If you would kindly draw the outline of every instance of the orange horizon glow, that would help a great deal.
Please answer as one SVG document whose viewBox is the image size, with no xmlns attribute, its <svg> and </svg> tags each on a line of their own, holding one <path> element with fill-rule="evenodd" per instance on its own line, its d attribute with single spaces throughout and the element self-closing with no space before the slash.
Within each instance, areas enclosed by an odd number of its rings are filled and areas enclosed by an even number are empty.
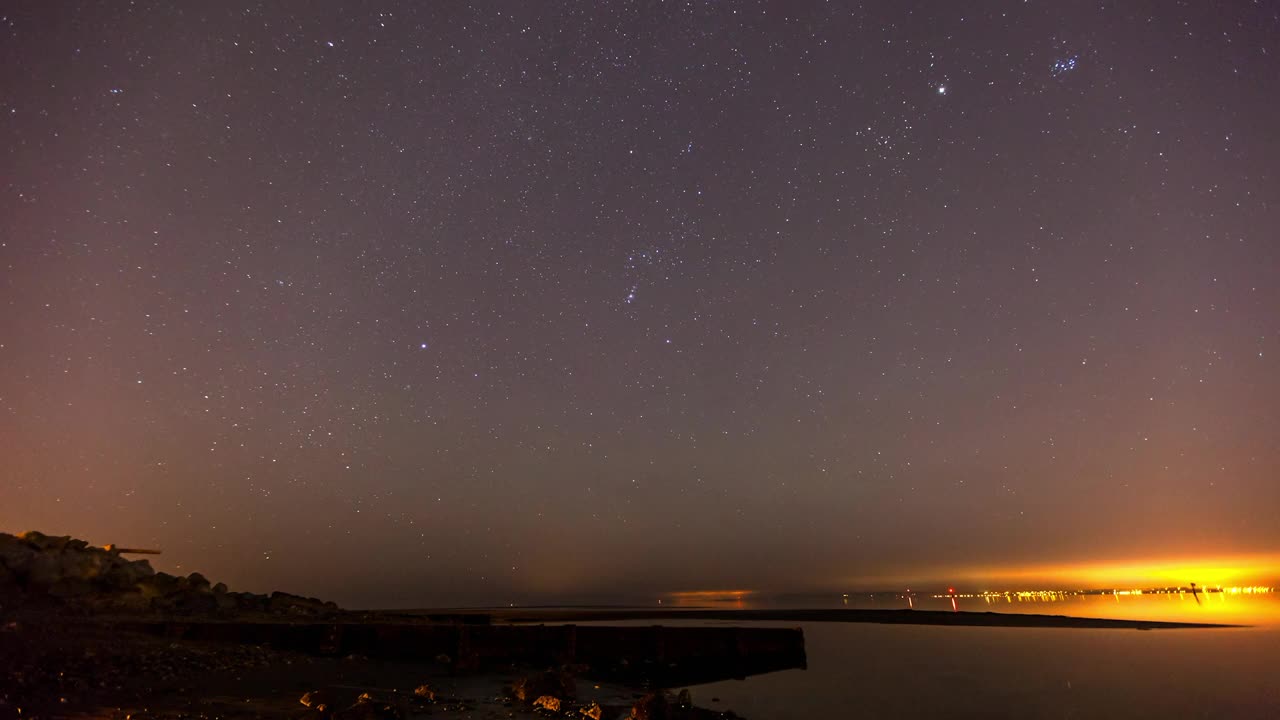
<svg viewBox="0 0 1280 720">
<path fill-rule="evenodd" d="M 1186 586 L 1193 582 L 1202 587 L 1240 585 L 1271 584 L 1280 577 L 1280 554 L 1255 554 L 1225 556 L 1136 559 L 1097 562 L 1053 563 L 1014 566 L 984 565 L 931 569 L 917 574 L 858 578 L 858 584 L 900 585 L 910 583 L 920 583 L 923 577 L 937 583 L 983 585 L 983 589 L 1031 584 L 1059 588 L 1091 589 L 1113 587 L 1159 587 Z"/>
<path fill-rule="evenodd" d="M 695 606 L 721 603 L 735 603 L 741 605 L 744 600 L 756 594 L 756 590 L 740 589 L 728 589 L 724 590 L 701 590 L 668 592 L 663 594 L 663 599 L 674 607 Z"/>
</svg>

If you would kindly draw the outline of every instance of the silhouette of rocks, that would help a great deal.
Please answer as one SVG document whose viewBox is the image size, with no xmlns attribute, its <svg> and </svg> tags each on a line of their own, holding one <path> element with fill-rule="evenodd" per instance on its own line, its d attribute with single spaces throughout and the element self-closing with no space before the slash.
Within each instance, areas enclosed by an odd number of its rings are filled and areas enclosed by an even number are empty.
<svg viewBox="0 0 1280 720">
<path fill-rule="evenodd" d="M 277 614 L 314 617 L 328 615 L 338 611 L 338 606 L 331 602 L 327 602 L 312 598 L 277 591 L 272 593 L 267 602 L 266 607 L 269 612 Z"/>
<path fill-rule="evenodd" d="M 93 611 L 136 613 L 157 612 L 184 615 L 229 615 L 261 613 L 310 618 L 326 617 L 342 612 L 335 604 L 312 598 L 278 592 L 270 596 L 247 593 L 232 593 L 224 583 L 213 584 L 199 572 L 183 577 L 155 571 L 147 560 L 128 560 L 115 546 L 97 547 L 69 536 L 50 536 L 34 530 L 16 536 L 0 532 L 0 605 L 62 603 Z"/>
</svg>

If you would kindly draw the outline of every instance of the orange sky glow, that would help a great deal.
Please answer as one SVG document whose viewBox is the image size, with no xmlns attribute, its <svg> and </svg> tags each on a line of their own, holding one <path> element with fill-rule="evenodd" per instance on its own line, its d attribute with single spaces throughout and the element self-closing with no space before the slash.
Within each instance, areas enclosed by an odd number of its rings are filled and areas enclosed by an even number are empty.
<svg viewBox="0 0 1280 720">
<path fill-rule="evenodd" d="M 1084 562 L 1013 566 L 985 565 L 932 569 L 902 576 L 885 576 L 858 579 L 856 584 L 881 587 L 927 582 L 961 585 L 978 590 L 1040 587 L 1056 589 L 1088 589 L 1118 587 L 1145 587 L 1186 586 L 1193 582 L 1201 586 L 1260 584 L 1273 584 L 1280 576 L 1280 554 L 1259 554 L 1219 556 L 1158 558 L 1139 558 L 1088 563 Z"/>
</svg>

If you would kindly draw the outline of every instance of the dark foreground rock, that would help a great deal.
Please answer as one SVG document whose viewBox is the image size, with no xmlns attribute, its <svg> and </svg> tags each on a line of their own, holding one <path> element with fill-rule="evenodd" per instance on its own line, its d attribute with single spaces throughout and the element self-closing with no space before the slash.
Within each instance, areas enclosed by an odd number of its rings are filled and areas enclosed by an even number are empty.
<svg viewBox="0 0 1280 720">
<path fill-rule="evenodd" d="M 121 631 L 113 625 L 50 610 L 36 611 L 29 609 L 5 613 L 0 630 L 0 717 L 54 717 L 91 707 L 142 705 L 159 696 L 184 693 L 198 679 L 215 675 L 236 676 L 310 661 L 305 656 L 260 646 L 207 643 L 176 643 L 170 640 Z"/>
<path fill-rule="evenodd" d="M 545 717 L 611 720 L 633 717 L 693 720 L 734 717 L 729 713 L 694 708 L 666 693 L 647 695 L 620 684 L 577 680 L 563 668 L 531 673 L 513 669 L 459 674 L 453 667 L 433 662 L 384 661 L 357 657 L 314 657 L 260 645 L 201 642 L 131 632 L 113 624 L 24 611 L 22 620 L 10 620 L 0 631 L 0 718 L 76 718 L 173 720 L 196 718 L 293 718 L 297 720 L 391 720 L 426 717 L 498 720 Z M 520 701 L 509 690 L 516 687 L 547 694 Z"/>
<path fill-rule="evenodd" d="M 724 718 L 733 714 L 695 709 L 687 698 L 660 691 L 646 695 L 629 688 L 680 682 L 694 669 L 717 665 L 717 674 L 735 677 L 767 670 L 748 661 L 785 656 L 785 666 L 803 665 L 803 644 L 798 630 L 491 626 L 468 616 L 434 618 L 343 611 L 332 603 L 282 592 L 267 595 L 234 592 L 196 572 L 183 577 L 155 571 L 148 561 L 125 558 L 129 550 L 94 546 L 75 538 L 28 532 L 18 536 L 0 533 L 0 720 L 11 717 L 149 718 L 153 719 L 282 717 L 317 720 L 392 720 L 425 715 L 468 718 L 567 717 L 601 720 L 632 717 L 677 720 Z M 592 680 L 579 684 L 575 676 L 585 672 Z M 519 668 L 545 667 L 553 669 L 531 672 Z"/>
<path fill-rule="evenodd" d="M 0 608 L 11 607 L 56 605 L 74 610 L 99 613 L 157 613 L 193 616 L 239 616 L 257 614 L 303 618 L 325 618 L 342 612 L 335 603 L 281 592 L 264 595 L 229 591 L 224 583 L 213 584 L 200 573 L 178 576 L 155 571 L 147 560 L 129 560 L 114 546 L 98 547 L 68 536 L 49 536 L 34 530 L 16 536 L 0 532 Z"/>
</svg>

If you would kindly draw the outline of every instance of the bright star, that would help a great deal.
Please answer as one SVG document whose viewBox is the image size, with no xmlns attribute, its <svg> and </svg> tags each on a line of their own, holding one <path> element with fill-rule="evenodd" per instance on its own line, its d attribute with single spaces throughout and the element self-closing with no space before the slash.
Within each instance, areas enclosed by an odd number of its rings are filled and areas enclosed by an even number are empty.
<svg viewBox="0 0 1280 720">
<path fill-rule="evenodd" d="M 946 95 L 948 90 L 947 86 L 943 85 L 939 85 L 936 90 L 939 95 Z"/>
</svg>

